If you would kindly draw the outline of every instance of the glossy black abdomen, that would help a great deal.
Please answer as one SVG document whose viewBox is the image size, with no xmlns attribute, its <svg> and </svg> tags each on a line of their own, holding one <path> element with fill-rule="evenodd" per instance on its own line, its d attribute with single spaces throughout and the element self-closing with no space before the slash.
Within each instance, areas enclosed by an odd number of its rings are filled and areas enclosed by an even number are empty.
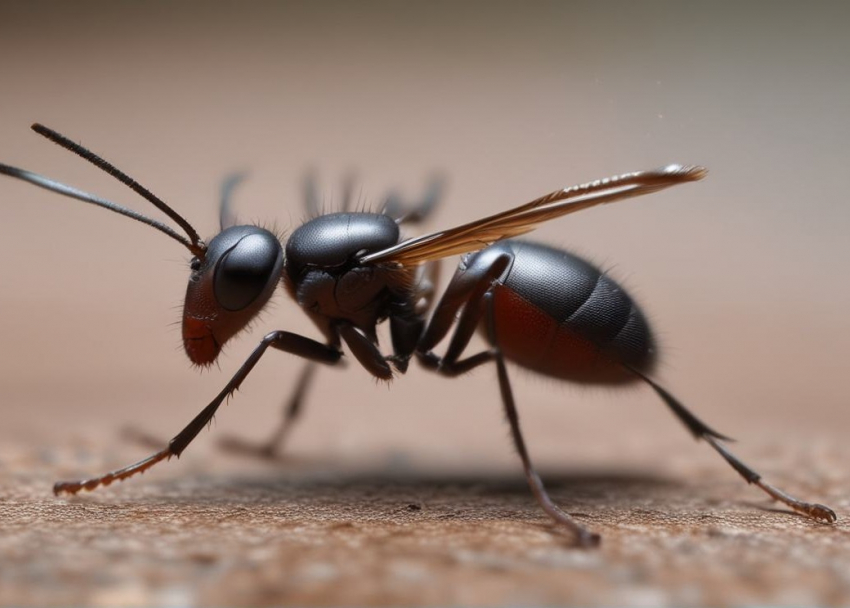
<svg viewBox="0 0 850 608">
<path fill-rule="evenodd" d="M 655 361 L 655 350 L 651 331 L 643 314 L 627 293 L 613 280 L 590 263 L 566 251 L 527 241 L 509 240 L 494 244 L 469 259 L 470 266 L 480 259 L 482 263 L 500 253 L 510 254 L 514 259 L 493 289 L 497 338 L 506 358 L 524 367 L 543 374 L 582 383 L 621 383 L 636 379 L 635 375 L 623 368 L 624 364 L 644 372 L 649 372 Z"/>
</svg>

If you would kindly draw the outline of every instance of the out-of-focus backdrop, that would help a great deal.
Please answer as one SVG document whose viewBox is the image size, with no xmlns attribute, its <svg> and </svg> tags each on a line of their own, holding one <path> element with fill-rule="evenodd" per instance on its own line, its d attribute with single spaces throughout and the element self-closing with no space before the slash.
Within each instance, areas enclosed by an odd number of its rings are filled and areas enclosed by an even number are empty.
<svg viewBox="0 0 850 608">
<path fill-rule="evenodd" d="M 216 233 L 218 185 L 233 170 L 250 172 L 235 198 L 240 217 L 290 231 L 303 219 L 301 181 L 308 169 L 317 169 L 328 205 L 339 199 L 342 176 L 355 169 L 364 202 L 377 205 L 392 188 L 414 198 L 437 170 L 451 180 L 440 211 L 425 229 L 446 227 L 522 203 L 560 186 L 674 162 L 703 164 L 711 170 L 706 181 L 542 225 L 533 237 L 578 252 L 611 271 L 643 303 L 664 348 L 658 378 L 713 425 L 741 440 L 739 454 L 794 490 L 847 510 L 846 485 L 826 491 L 817 480 L 848 481 L 842 470 L 826 473 L 847 432 L 850 283 L 846 279 L 850 253 L 847 169 L 850 164 L 850 9 L 840 3 L 227 3 L 3 2 L 0 7 L 0 161 L 42 173 L 158 217 L 152 207 L 103 173 L 28 130 L 39 120 L 99 153 L 173 205 L 207 237 Z M 63 503 L 47 497 L 52 477 L 93 473 L 142 457 L 146 449 L 120 440 L 122 426 L 169 438 L 214 395 L 268 329 L 315 332 L 283 293 L 255 329 L 229 344 L 218 366 L 202 374 L 191 368 L 180 348 L 178 319 L 188 270 L 186 250 L 148 227 L 10 179 L 0 177 L 0 456 L 10 497 L 28 484 L 61 517 Z M 288 447 L 294 457 L 316 463 L 359 463 L 373 471 L 397 467 L 412 474 L 495 471 L 508 479 L 522 475 L 506 436 L 493 369 L 449 382 L 414 367 L 388 389 L 352 363 L 345 371 L 325 370 Z M 554 474 L 608 472 L 661 477 L 684 484 L 705 474 L 751 503 L 766 504 L 704 445 L 696 445 L 647 389 L 581 390 L 515 371 L 515 389 L 528 442 L 541 468 Z M 90 500 L 132 506 L 135 491 L 154 498 L 172 478 L 237 479 L 245 469 L 280 480 L 290 473 L 221 455 L 214 442 L 226 433 L 261 439 L 278 420 L 280 404 L 302 365 L 291 357 L 270 352 L 237 395 L 181 459 Z M 141 568 L 103 584 L 77 584 L 71 602 L 117 602 L 128 579 L 143 603 L 169 601 Z M 676 582 L 653 580 L 653 598 L 710 600 L 708 585 L 678 596 Z M 591 601 L 555 584 L 550 595 L 515 596 L 515 600 Z M 490 603 L 485 593 L 433 596 L 436 602 Z M 837 578 L 828 580 L 835 595 L 789 596 L 830 602 L 849 588 Z M 701 485 L 695 509 L 711 512 L 712 487 Z M 415 601 L 418 596 L 356 595 L 354 601 Z M 516 501 L 532 521 L 545 521 L 521 492 Z M 15 576 L 35 587 L 39 576 L 19 565 Z M 750 599 L 777 600 L 766 582 Z M 204 586 L 187 575 L 184 600 Z M 569 510 L 571 493 L 567 482 L 556 494 Z M 235 595 L 232 602 L 263 603 L 265 597 Z M 751 504 L 733 504 L 739 510 L 770 518 Z M 18 550 L 12 543 L 0 558 L 5 567 Z M 315 600 L 281 591 L 271 599 Z M 635 596 L 601 596 L 622 603 Z M 840 527 L 828 543 L 847 535 Z M 692 493 L 685 484 L 671 495 Z"/>
</svg>

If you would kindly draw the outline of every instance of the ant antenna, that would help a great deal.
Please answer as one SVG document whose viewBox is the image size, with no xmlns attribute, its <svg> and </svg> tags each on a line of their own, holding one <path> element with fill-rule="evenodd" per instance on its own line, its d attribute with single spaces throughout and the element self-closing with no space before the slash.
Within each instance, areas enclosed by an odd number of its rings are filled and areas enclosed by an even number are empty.
<svg viewBox="0 0 850 608">
<path fill-rule="evenodd" d="M 38 174 L 0 163 L 0 173 L 25 181 L 42 188 L 73 198 L 105 208 L 148 225 L 164 233 L 184 245 L 195 255 L 203 255 L 205 247 L 201 241 L 195 245 L 166 225 L 132 210 L 102 198 L 85 192 Z"/>
<path fill-rule="evenodd" d="M 107 161 L 87 149 L 55 131 L 36 122 L 31 128 L 40 135 L 83 158 L 122 182 L 174 220 L 188 234 L 189 240 L 181 236 L 164 224 L 121 206 L 96 196 L 89 194 L 42 176 L 26 171 L 3 165 L 0 172 L 27 181 L 36 185 L 73 198 L 98 205 L 154 227 L 182 243 L 195 255 L 203 256 L 207 248 L 195 229 L 179 214 L 163 201 L 126 174 Z"/>
</svg>

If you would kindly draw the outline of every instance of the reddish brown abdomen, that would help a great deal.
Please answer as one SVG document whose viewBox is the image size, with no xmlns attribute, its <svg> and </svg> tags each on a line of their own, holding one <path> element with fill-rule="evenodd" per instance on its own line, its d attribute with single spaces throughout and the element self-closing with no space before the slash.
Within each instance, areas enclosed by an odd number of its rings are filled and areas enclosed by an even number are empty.
<svg viewBox="0 0 850 608">
<path fill-rule="evenodd" d="M 640 309 L 618 284 L 591 264 L 567 252 L 542 245 L 521 241 L 505 241 L 492 246 L 513 255 L 513 262 L 493 289 L 496 332 L 501 348 L 507 359 L 538 373 L 575 382 L 607 384 L 627 382 L 636 379 L 623 365 L 648 373 L 655 362 L 655 351 L 651 331 Z"/>
</svg>

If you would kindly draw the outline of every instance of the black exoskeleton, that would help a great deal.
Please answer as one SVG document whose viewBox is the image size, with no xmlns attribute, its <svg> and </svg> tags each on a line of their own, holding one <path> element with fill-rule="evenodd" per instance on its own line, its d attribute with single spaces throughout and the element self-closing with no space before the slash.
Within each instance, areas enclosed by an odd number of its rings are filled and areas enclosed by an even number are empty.
<svg viewBox="0 0 850 608">
<path fill-rule="evenodd" d="M 55 484 L 55 493 L 73 493 L 122 480 L 181 453 L 213 417 L 220 404 L 237 389 L 270 346 L 308 360 L 286 408 L 283 424 L 258 452 L 274 454 L 300 410 L 318 363 L 337 365 L 346 348 L 369 373 L 383 381 L 405 372 L 414 356 L 426 368 L 447 376 L 457 376 L 486 363 L 495 363 L 505 413 L 532 492 L 546 513 L 585 546 L 600 540 L 554 504 L 533 467 L 521 431 L 506 365 L 507 360 L 540 374 L 575 382 L 607 384 L 641 381 L 649 385 L 695 437 L 706 441 L 747 481 L 798 512 L 825 522 L 836 522 L 836 514 L 826 506 L 801 501 L 768 484 L 726 448 L 723 436 L 707 426 L 650 376 L 656 355 L 653 338 L 643 313 L 623 289 L 607 275 L 584 260 L 560 249 L 516 239 L 542 222 L 597 205 L 643 195 L 703 178 L 705 169 L 673 165 L 653 171 L 631 173 L 555 191 L 519 207 L 448 229 L 404 240 L 399 226 L 418 223 L 429 216 L 441 194 L 441 182 L 435 179 L 419 204 L 405 205 L 397 198 L 389 198 L 380 213 L 350 212 L 351 189 L 347 187 L 342 212 L 320 214 L 315 185 L 308 180 L 305 199 L 311 219 L 293 231 L 284 244 L 272 233 L 256 226 L 238 225 L 229 205 L 238 176 L 225 181 L 222 193 L 219 234 L 205 244 L 191 225 L 172 208 L 108 162 L 51 129 L 35 124 L 33 130 L 115 176 L 171 218 L 186 233 L 185 237 L 167 225 L 109 201 L 24 170 L 0 164 L 0 173 L 110 210 L 149 225 L 184 245 L 193 254 L 183 314 L 183 340 L 186 353 L 195 365 L 209 365 L 217 359 L 224 344 L 247 326 L 267 304 L 279 282 L 319 329 L 324 342 L 281 329 L 267 334 L 222 390 L 166 447 L 140 462 L 92 479 Z M 439 260 L 457 254 L 465 255 L 438 304 L 433 305 Z M 388 319 L 394 350 L 386 355 L 379 346 L 377 326 Z M 464 354 L 475 330 L 483 332 L 489 346 L 477 354 Z M 452 333 L 443 356 L 433 351 Z"/>
</svg>

